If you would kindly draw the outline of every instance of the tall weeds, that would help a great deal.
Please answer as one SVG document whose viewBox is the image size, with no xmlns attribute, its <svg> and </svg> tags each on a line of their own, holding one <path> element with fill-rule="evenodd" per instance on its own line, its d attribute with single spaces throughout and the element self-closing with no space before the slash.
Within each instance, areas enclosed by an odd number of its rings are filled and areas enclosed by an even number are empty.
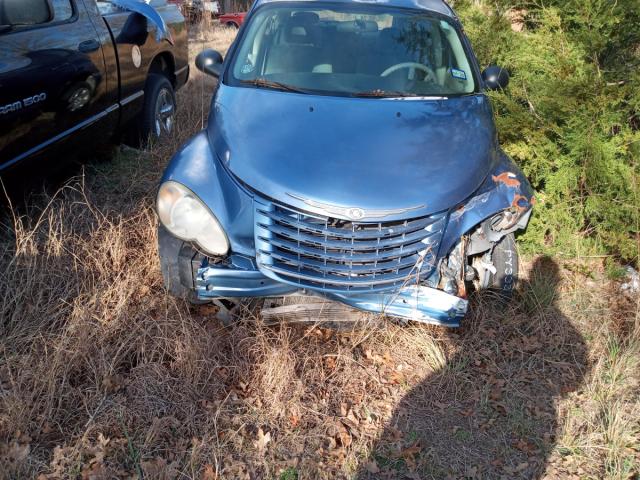
<svg viewBox="0 0 640 480">
<path fill-rule="evenodd" d="M 239 478 L 342 478 L 411 475 L 422 478 L 469 477 L 537 478 L 541 476 L 626 479 L 638 473 L 638 373 L 639 317 L 637 300 L 621 296 L 614 285 L 604 291 L 607 282 L 599 263 L 554 265 L 537 261 L 516 302 L 506 309 L 483 298 L 473 298 L 473 312 L 461 331 L 386 323 L 363 331 L 340 335 L 313 326 L 265 325 L 252 314 L 228 328 L 215 321 L 213 306 L 193 307 L 168 296 L 162 286 L 157 256 L 154 194 L 162 170 L 174 150 L 202 126 L 214 84 L 194 72 L 191 83 L 179 94 L 180 116 L 174 138 L 145 152 L 121 148 L 110 162 L 93 162 L 50 197 L 10 211 L 0 245 L 0 454 L 0 478 Z M 217 30 L 192 36 L 193 54 L 209 42 L 229 42 L 231 33 Z M 421 412 L 417 429 L 405 429 L 412 412 Z"/>
</svg>

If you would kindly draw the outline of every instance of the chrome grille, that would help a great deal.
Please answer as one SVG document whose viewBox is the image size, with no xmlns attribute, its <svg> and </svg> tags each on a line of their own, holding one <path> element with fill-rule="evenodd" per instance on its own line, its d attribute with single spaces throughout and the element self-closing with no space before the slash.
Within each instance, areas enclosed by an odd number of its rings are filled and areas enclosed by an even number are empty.
<svg viewBox="0 0 640 480">
<path fill-rule="evenodd" d="M 384 290 L 415 283 L 428 277 L 433 271 L 445 223 L 445 214 L 391 222 L 354 222 L 304 213 L 280 205 L 256 202 L 255 219 L 255 239 L 258 263 L 261 269 L 281 280 L 307 288 L 321 289 L 336 292 Z"/>
</svg>

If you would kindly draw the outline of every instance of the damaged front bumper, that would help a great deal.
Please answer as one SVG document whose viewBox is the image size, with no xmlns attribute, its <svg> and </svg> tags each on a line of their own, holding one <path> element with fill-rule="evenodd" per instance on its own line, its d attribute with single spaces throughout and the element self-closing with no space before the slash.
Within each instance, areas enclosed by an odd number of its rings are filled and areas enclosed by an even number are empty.
<svg viewBox="0 0 640 480">
<path fill-rule="evenodd" d="M 422 285 L 408 285 L 394 291 L 354 293 L 326 293 L 315 291 L 313 293 L 364 311 L 383 314 L 403 319 L 458 328 L 467 311 L 468 301 L 440 290 Z M 253 259 L 235 255 L 231 256 L 227 264 L 210 264 L 208 259 L 198 256 L 182 260 L 190 262 L 196 294 L 199 300 L 207 300 L 227 298 L 272 297 L 301 293 L 306 293 L 304 289 L 275 280 L 264 275 L 255 266 Z"/>
<path fill-rule="evenodd" d="M 194 247 L 185 243 L 180 262 L 181 285 L 194 291 L 196 299 L 207 300 L 230 298 L 279 297 L 302 292 L 319 296 L 363 310 L 421 322 L 457 327 L 467 312 L 465 282 L 469 281 L 468 259 L 491 251 L 502 237 L 527 226 L 534 203 L 533 190 L 521 170 L 501 152 L 487 177 L 469 198 L 445 211 L 432 213 L 427 211 L 413 212 L 410 219 L 386 217 L 373 222 L 334 219 L 331 213 L 309 212 L 315 208 L 289 195 L 282 203 L 265 199 L 236 180 L 213 153 L 207 137 L 201 133 L 176 156 L 163 181 L 175 181 L 185 185 L 209 207 L 227 235 L 231 254 L 215 260 L 195 252 Z M 399 264 L 394 268 L 387 267 L 393 260 Z M 490 259 L 482 264 L 490 267 Z"/>
</svg>

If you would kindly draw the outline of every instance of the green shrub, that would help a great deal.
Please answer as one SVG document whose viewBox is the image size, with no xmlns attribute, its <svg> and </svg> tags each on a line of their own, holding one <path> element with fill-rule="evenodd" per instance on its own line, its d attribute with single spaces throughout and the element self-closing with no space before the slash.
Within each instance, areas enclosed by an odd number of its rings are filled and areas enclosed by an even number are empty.
<svg viewBox="0 0 640 480">
<path fill-rule="evenodd" d="M 498 64 L 510 70 L 512 77 L 508 92 L 492 94 L 501 143 L 505 151 L 516 160 L 528 176 L 537 192 L 538 205 L 530 226 L 521 239 L 526 250 L 572 255 L 601 253 L 612 254 L 624 261 L 637 261 L 640 237 L 640 0 L 553 0 L 542 3 L 464 0 L 454 4 L 482 65 Z"/>
</svg>

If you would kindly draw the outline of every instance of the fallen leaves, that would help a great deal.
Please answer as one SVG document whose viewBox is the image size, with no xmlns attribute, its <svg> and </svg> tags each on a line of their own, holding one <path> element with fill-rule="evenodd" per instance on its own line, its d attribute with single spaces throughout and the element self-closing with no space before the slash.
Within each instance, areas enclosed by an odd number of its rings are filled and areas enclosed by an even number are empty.
<svg viewBox="0 0 640 480">
<path fill-rule="evenodd" d="M 299 426 L 300 422 L 300 418 L 299 416 L 295 414 L 291 414 L 290 416 L 289 414 L 289 421 L 290 425 L 292 428 L 296 428 Z"/>
<path fill-rule="evenodd" d="M 375 474 L 379 473 L 380 471 L 376 461 L 375 460 L 371 460 L 371 461 L 366 462 L 365 467 L 368 473 Z"/>
<path fill-rule="evenodd" d="M 513 467 L 509 466 L 504 466 L 503 469 L 505 473 L 512 475 L 519 474 L 523 472 L 529 468 L 530 464 L 527 462 L 522 462 Z"/>
<path fill-rule="evenodd" d="M 215 468 L 210 464 L 206 464 L 204 467 L 201 478 L 201 480 L 217 480 L 220 478 L 219 477 Z"/>
<path fill-rule="evenodd" d="M 154 459 L 140 462 L 140 466 L 143 473 L 143 478 L 148 478 L 156 480 L 172 480 L 178 477 L 180 471 L 178 462 L 174 462 L 168 463 L 163 457 L 155 457 Z"/>
<path fill-rule="evenodd" d="M 423 448 L 417 441 L 407 446 L 403 447 L 399 447 L 399 450 L 390 453 L 391 462 L 388 463 L 391 465 L 395 464 L 399 459 L 406 467 L 407 471 L 404 475 L 411 475 L 411 473 L 416 471 L 418 460 L 422 453 Z M 373 458 L 369 463 L 373 463 L 377 469 L 378 465 Z M 366 468 L 369 469 L 369 465 L 365 464 Z"/>
<path fill-rule="evenodd" d="M 21 436 L 7 443 L 0 443 L 0 457 L 5 459 L 10 462 L 20 462 L 26 459 L 31 451 L 30 438 L 27 436 Z"/>
<path fill-rule="evenodd" d="M 114 374 L 112 375 L 108 375 L 103 378 L 102 382 L 102 386 L 105 392 L 110 394 L 115 393 L 120 390 L 124 387 L 124 378 L 120 375 Z"/>
<path fill-rule="evenodd" d="M 514 447 L 519 450 L 525 453 L 529 454 L 535 452 L 537 449 L 535 445 L 530 441 L 525 439 L 520 439 L 513 443 Z"/>
<path fill-rule="evenodd" d="M 27 463 L 45 441 L 56 446 L 41 480 L 69 478 L 71 472 L 84 479 L 133 478 L 142 471 L 146 478 L 170 478 L 177 470 L 201 480 L 268 478 L 305 478 L 324 479 L 343 478 L 356 470 L 373 478 L 404 479 L 432 478 L 534 478 L 546 460 L 543 452 L 554 450 L 558 414 L 553 394 L 572 386 L 553 375 L 571 367 L 554 353 L 564 345 L 560 339 L 552 342 L 525 321 L 517 327 L 496 322 L 480 323 L 469 332 L 439 334 L 446 368 L 436 369 L 421 358 L 408 331 L 374 332 L 370 338 L 353 340 L 318 328 L 273 326 L 268 329 L 243 322 L 223 330 L 230 338 L 218 343 L 214 321 L 203 319 L 196 330 L 200 340 L 187 331 L 174 338 L 164 330 L 150 333 L 172 337 L 172 343 L 150 357 L 137 353 L 147 364 L 134 366 L 114 363 L 106 371 L 120 374 L 97 372 L 92 390 L 80 382 L 81 393 L 74 398 L 86 399 L 88 413 L 94 412 L 91 395 L 108 398 L 89 431 L 85 445 L 68 436 L 67 425 L 56 416 L 41 418 L 32 440 L 25 437 L 4 442 L 4 454 Z M 129 429 L 131 446 L 121 438 L 119 414 Z M 80 407 L 73 418 L 81 433 L 86 420 Z M 191 317 L 186 317 L 173 327 L 189 328 Z M 473 456 L 465 457 L 450 447 L 454 444 Z M 139 378 L 134 390 L 131 367 Z M 3 379 L 0 388 L 9 389 L 12 383 Z M 411 335 L 428 335 L 418 328 Z"/>
<path fill-rule="evenodd" d="M 347 448 L 350 446 L 352 442 L 352 438 L 346 428 L 342 428 L 336 435 L 337 445 Z"/>
<path fill-rule="evenodd" d="M 263 429 L 259 427 L 256 439 L 254 443 L 255 448 L 257 449 L 259 453 L 264 454 L 267 446 L 271 440 L 271 432 L 264 433 Z"/>
<path fill-rule="evenodd" d="M 336 366 L 336 357 L 334 356 L 328 356 L 324 358 L 324 364 L 326 369 L 330 371 L 331 371 L 335 370 Z"/>
<path fill-rule="evenodd" d="M 129 476 L 125 470 L 107 465 L 107 457 L 117 450 L 122 451 L 127 439 L 120 438 L 115 440 L 106 437 L 102 432 L 92 441 L 85 439 L 81 440 L 78 448 L 57 445 L 53 451 L 53 455 L 49 465 L 49 473 L 39 475 L 38 480 L 56 480 L 69 477 L 70 472 L 80 469 L 79 473 L 81 480 L 99 480 L 117 477 Z M 158 480 L 165 480 L 164 477 Z"/>
</svg>

